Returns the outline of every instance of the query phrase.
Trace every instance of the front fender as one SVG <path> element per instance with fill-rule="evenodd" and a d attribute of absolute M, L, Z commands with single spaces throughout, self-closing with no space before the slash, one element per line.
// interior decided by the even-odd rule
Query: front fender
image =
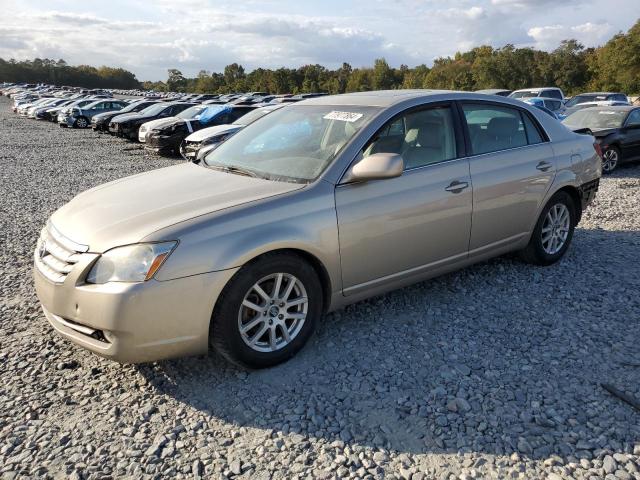
<path fill-rule="evenodd" d="M 314 185 L 285 194 L 192 219 L 163 229 L 147 237 L 142 241 L 156 241 L 164 239 L 178 239 L 180 244 L 167 260 L 155 277 L 159 280 L 167 280 L 204 273 L 240 267 L 258 256 L 271 251 L 283 249 L 296 249 L 313 256 L 322 264 L 330 278 L 333 290 L 341 288 L 338 232 L 333 191 L 335 186 L 321 181 Z"/>

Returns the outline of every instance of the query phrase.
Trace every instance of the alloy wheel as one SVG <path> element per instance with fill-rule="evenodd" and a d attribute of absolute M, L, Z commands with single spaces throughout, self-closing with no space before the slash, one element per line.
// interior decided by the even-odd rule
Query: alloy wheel
<path fill-rule="evenodd" d="M 86 128 L 87 124 L 87 121 L 83 118 L 79 118 L 76 122 L 77 127 L 82 128 Z"/>
<path fill-rule="evenodd" d="M 274 352 L 287 346 L 296 338 L 303 326 L 307 316 L 308 306 L 309 301 L 305 287 L 297 277 L 288 273 L 275 273 L 262 278 L 253 285 L 245 295 L 238 314 L 238 327 L 242 338 L 246 345 L 257 352 Z"/>
<path fill-rule="evenodd" d="M 562 249 L 565 244 L 569 234 L 571 223 L 571 217 L 568 207 L 563 203 L 557 203 L 551 207 L 546 216 L 542 227 L 541 234 L 542 246 L 545 252 L 549 255 L 555 255 Z"/>
<path fill-rule="evenodd" d="M 616 168 L 618 162 L 619 156 L 617 150 L 613 149 L 608 149 L 610 150 L 605 151 L 603 155 L 602 167 L 603 171 L 608 173 L 612 171 Z"/>

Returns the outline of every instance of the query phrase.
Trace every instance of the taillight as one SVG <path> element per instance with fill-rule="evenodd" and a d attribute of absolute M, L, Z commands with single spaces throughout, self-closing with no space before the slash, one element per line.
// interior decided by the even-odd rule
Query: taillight
<path fill-rule="evenodd" d="M 594 141 L 593 146 L 596 152 L 601 159 L 603 158 L 603 154 L 602 149 L 599 143 Z"/>

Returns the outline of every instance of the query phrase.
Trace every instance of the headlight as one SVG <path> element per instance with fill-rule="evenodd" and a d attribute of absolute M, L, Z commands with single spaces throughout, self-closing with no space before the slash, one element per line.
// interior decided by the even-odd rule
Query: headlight
<path fill-rule="evenodd" d="M 137 244 L 114 248 L 104 253 L 93 266 L 86 279 L 87 283 L 102 284 L 109 282 L 142 282 L 152 278 L 176 246 L 177 242 L 172 242 Z"/>

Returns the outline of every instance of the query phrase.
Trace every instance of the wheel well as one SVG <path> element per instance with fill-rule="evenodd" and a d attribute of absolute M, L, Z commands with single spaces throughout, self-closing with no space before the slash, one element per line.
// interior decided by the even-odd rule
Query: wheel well
<path fill-rule="evenodd" d="M 325 313 L 328 309 L 331 301 L 331 295 L 332 289 L 330 277 L 324 265 L 318 258 L 306 251 L 293 248 L 287 248 L 285 249 L 279 249 L 266 252 L 252 259 L 248 263 L 253 262 L 267 255 L 280 254 L 287 254 L 300 257 L 306 262 L 312 266 L 319 278 L 323 291 L 323 309 Z"/>
<path fill-rule="evenodd" d="M 573 201 L 576 208 L 576 213 L 575 211 L 577 217 L 576 224 L 580 222 L 582 214 L 582 199 L 579 191 L 576 187 L 570 186 L 566 186 L 557 191 L 565 192 L 570 195 Z"/>

